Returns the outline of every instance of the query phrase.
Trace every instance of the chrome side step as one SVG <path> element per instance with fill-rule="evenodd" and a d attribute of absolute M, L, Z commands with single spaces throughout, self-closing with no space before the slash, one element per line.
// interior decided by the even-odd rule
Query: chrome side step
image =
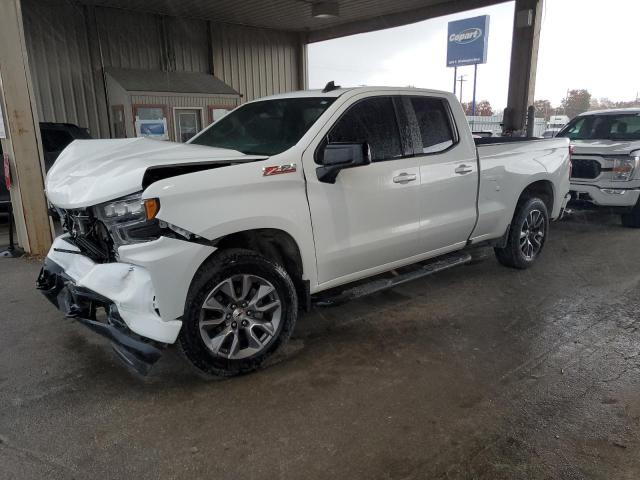
<path fill-rule="evenodd" d="M 328 292 L 322 292 L 316 297 L 312 299 L 312 305 L 320 307 L 325 307 L 337 305 L 357 298 L 387 290 L 411 281 L 457 266 L 468 263 L 472 260 L 472 256 L 468 253 L 464 252 L 457 252 L 436 259 L 427 263 L 422 263 L 403 268 L 402 273 L 398 273 L 390 278 L 386 277 L 380 278 L 379 276 L 367 282 L 356 285 L 346 290 L 336 293 L 330 293 L 335 290 L 333 289 Z"/>

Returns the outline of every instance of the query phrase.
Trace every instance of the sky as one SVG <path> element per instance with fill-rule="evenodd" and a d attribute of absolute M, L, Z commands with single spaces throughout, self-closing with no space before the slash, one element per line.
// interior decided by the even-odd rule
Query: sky
<path fill-rule="evenodd" d="M 310 44 L 308 52 L 310 88 L 322 88 L 330 79 L 343 86 L 371 85 L 408 86 L 449 90 L 453 89 L 453 69 L 446 66 L 447 25 L 449 21 L 481 15 L 490 15 L 489 42 L 487 64 L 478 66 L 477 89 L 477 100 L 488 99 L 496 110 L 506 106 L 512 33 L 514 1 L 400 27 Z M 633 100 L 640 91 L 640 56 L 637 37 L 638 23 L 640 19 L 640 0 L 545 0 L 542 22 L 536 84 L 536 99 L 549 99 L 555 107 L 560 104 L 568 89 L 586 88 L 596 98 L 606 97 L 614 101 Z M 463 101 L 471 101 L 473 74 L 473 66 L 458 68 L 458 75 L 466 75 L 466 81 L 463 85 Z"/>

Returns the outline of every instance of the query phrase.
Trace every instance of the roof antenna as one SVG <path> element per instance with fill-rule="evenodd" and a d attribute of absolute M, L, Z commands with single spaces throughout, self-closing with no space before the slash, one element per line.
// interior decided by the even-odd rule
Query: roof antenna
<path fill-rule="evenodd" d="M 334 81 L 329 81 L 325 86 L 323 90 L 322 89 L 322 93 L 326 93 L 331 91 L 334 90 L 341 88 L 339 85 L 335 85 Z"/>

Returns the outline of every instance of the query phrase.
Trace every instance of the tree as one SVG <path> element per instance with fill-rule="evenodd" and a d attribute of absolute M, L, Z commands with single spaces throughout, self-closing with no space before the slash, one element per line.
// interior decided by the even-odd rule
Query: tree
<path fill-rule="evenodd" d="M 534 100 L 535 116 L 537 118 L 543 118 L 548 121 L 550 117 L 554 110 L 549 100 L 544 99 L 544 100 Z"/>
<path fill-rule="evenodd" d="M 482 100 L 476 104 L 476 115 L 483 116 L 492 116 L 494 113 L 490 103 L 488 100 Z"/>
<path fill-rule="evenodd" d="M 475 116 L 489 116 L 493 115 L 493 110 L 489 101 L 487 100 L 482 100 L 476 103 Z M 463 102 L 462 105 L 464 111 L 466 115 L 471 116 L 472 114 L 472 102 Z"/>
<path fill-rule="evenodd" d="M 571 118 L 573 118 L 579 114 L 589 110 L 591 103 L 591 95 L 586 89 L 573 89 L 568 92 L 567 97 L 562 100 L 562 107 L 564 108 L 565 114 Z"/>

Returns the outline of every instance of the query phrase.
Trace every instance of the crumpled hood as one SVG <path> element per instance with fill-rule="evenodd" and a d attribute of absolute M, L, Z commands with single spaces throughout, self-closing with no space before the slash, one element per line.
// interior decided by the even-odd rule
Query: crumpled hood
<path fill-rule="evenodd" d="M 61 208 L 83 208 L 121 197 L 141 190 L 143 176 L 147 168 L 154 166 L 201 162 L 225 162 L 232 161 L 243 162 L 263 159 L 267 157 L 245 155 L 239 151 L 204 146 L 161 141 L 141 138 L 131 139 L 97 140 L 75 140 L 63 151 L 47 174 L 45 185 L 47 197 L 52 204 Z"/>
<path fill-rule="evenodd" d="M 572 140 L 571 143 L 574 147 L 574 154 L 605 155 L 627 155 L 633 151 L 640 150 L 640 141 L 604 140 Z"/>

